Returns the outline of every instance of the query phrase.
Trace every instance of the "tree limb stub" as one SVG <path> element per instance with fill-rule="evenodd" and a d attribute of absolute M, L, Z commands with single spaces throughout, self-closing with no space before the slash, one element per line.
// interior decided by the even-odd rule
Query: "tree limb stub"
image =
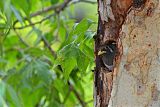
<path fill-rule="evenodd" d="M 99 16 L 98 23 L 97 34 L 95 38 L 95 54 L 96 58 L 95 60 L 96 64 L 95 73 L 94 71 L 95 78 L 94 83 L 95 81 L 95 87 L 94 96 L 95 102 L 94 106 L 97 107 L 108 107 L 109 102 L 111 95 L 112 87 L 113 77 L 115 70 L 115 65 L 120 61 L 120 57 L 122 52 L 122 48 L 121 44 L 119 40 L 119 34 L 121 30 L 121 28 L 126 19 L 127 14 L 129 13 L 131 9 L 140 8 L 145 4 L 146 0 L 98 0 L 98 12 Z"/>

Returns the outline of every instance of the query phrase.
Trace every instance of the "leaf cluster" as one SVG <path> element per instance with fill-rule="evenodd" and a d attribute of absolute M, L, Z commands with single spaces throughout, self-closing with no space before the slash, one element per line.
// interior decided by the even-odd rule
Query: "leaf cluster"
<path fill-rule="evenodd" d="M 88 106 L 92 106 L 93 98 L 92 96 L 93 92 L 93 86 L 92 82 L 93 80 L 93 75 L 91 71 L 94 69 L 94 53 L 93 46 L 94 48 L 93 37 L 95 34 L 95 29 L 96 25 L 94 21 L 90 19 L 86 18 L 75 24 L 76 20 L 72 17 L 70 17 L 70 10 L 74 11 L 74 5 L 70 7 L 71 0 L 65 3 L 63 0 L 1 0 L 0 3 L 0 107 L 71 107 Z"/>

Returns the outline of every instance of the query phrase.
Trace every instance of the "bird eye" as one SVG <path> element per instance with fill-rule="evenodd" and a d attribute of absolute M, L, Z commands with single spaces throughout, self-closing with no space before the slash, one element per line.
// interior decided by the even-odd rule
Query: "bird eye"
<path fill-rule="evenodd" d="M 116 42 L 117 41 L 112 40 L 108 41 L 106 45 L 116 44 Z"/>
<path fill-rule="evenodd" d="M 116 42 L 111 43 L 114 44 L 116 44 Z"/>

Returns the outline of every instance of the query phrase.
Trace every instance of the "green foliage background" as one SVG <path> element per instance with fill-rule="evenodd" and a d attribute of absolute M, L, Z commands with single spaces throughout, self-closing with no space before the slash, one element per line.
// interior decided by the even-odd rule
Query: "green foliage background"
<path fill-rule="evenodd" d="M 70 2 L 65 3 L 67 0 L 63 1 L 64 0 L 0 0 L 0 107 L 82 107 L 93 107 L 93 75 L 92 71 L 94 68 L 94 43 L 93 36 L 95 35 L 97 23 L 96 24 L 97 18 L 95 1 L 77 0 L 68 0 Z M 49 11 L 45 11 L 46 7 L 54 7 Z M 38 13 L 39 10 L 44 12 L 34 16 L 33 13 Z M 63 4 L 67 4 L 66 6 Z"/>

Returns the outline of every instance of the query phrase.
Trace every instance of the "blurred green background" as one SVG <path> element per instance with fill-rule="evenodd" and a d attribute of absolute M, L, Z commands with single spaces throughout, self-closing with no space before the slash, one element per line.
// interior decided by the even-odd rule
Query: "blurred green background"
<path fill-rule="evenodd" d="M 97 21 L 97 6 L 96 1 L 92 0 L 91 1 L 85 0 L 16 0 L 0 0 L 0 107 L 93 107 L 93 72 L 95 64 L 94 63 L 94 42 L 93 37 L 96 33 Z"/>

